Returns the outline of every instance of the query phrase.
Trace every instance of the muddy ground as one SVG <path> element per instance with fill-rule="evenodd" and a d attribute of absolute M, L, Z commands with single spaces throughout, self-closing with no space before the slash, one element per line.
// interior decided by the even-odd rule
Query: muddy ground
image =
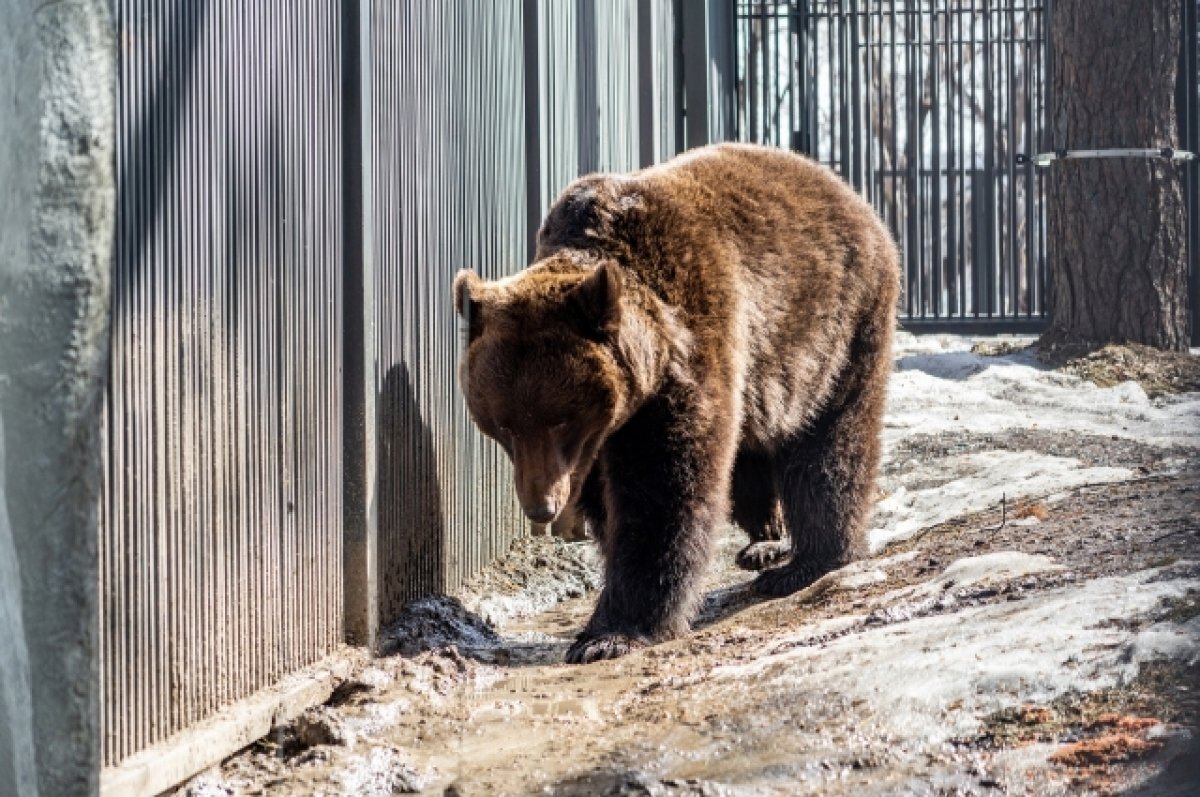
<path fill-rule="evenodd" d="M 761 602 L 745 590 L 750 576 L 731 564 L 743 538 L 732 526 L 724 530 L 708 580 L 708 601 L 692 635 L 615 661 L 571 668 L 559 662 L 586 617 L 601 579 L 591 544 L 529 538 L 455 598 L 421 601 L 385 637 L 388 654 L 362 663 L 328 702 L 180 789 L 191 797 L 222 794 L 639 795 L 922 795 L 1199 794 L 1200 778 L 1200 395 L 1149 395 L 1130 382 L 1104 388 L 1008 347 L 972 352 L 976 340 L 904 338 L 899 345 L 872 556 L 787 599 Z"/>

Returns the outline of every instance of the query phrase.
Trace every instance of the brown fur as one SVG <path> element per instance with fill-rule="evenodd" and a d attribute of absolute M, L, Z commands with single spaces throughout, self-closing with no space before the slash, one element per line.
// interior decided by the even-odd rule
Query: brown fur
<path fill-rule="evenodd" d="M 518 496 L 530 517 L 545 523 L 575 503 L 593 528 L 606 557 L 606 583 L 593 617 L 568 654 L 569 661 L 592 661 L 685 632 L 697 607 L 699 578 L 708 559 L 712 532 L 731 514 L 753 539 L 738 561 L 759 568 L 790 550 L 788 563 L 761 572 L 754 585 L 765 595 L 787 595 L 855 557 L 860 549 L 879 459 L 880 431 L 898 286 L 897 250 L 868 204 L 829 171 L 795 154 L 745 145 L 718 145 L 633 174 L 587 176 L 568 187 L 550 210 L 538 237 L 536 263 L 517 276 L 488 284 L 466 271 L 455 278 L 455 302 L 471 329 L 460 376 L 470 411 L 481 429 L 504 446 L 514 461 Z M 787 527 L 791 548 L 778 543 Z"/>

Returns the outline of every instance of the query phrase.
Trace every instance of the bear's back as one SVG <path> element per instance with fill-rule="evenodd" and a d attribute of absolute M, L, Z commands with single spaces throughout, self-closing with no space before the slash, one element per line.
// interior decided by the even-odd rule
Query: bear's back
<path fill-rule="evenodd" d="M 860 263 L 845 254 L 893 246 L 890 235 L 870 206 L 830 169 L 792 152 L 747 144 L 720 144 L 691 150 L 667 162 L 628 175 L 598 174 L 584 176 L 567 187 L 549 210 L 538 236 L 537 260 L 566 248 L 612 254 L 653 285 L 662 281 L 656 271 L 665 269 L 667 278 L 680 279 L 702 276 L 680 271 L 664 262 L 668 253 L 682 260 L 705 257 L 729 260 L 779 285 L 811 277 L 830 260 L 840 267 Z"/>
<path fill-rule="evenodd" d="M 696 350 L 715 368 L 728 370 L 731 378 L 744 384 L 750 437 L 769 437 L 811 415 L 845 362 L 854 331 L 866 316 L 877 313 L 880 295 L 894 295 L 899 279 L 895 244 L 871 207 L 832 171 L 800 155 L 754 145 L 723 144 L 692 150 L 666 163 L 627 175 L 588 175 L 569 186 L 551 208 L 539 234 L 538 259 L 566 250 L 582 252 L 589 258 L 611 258 L 674 309 L 695 338 Z"/>

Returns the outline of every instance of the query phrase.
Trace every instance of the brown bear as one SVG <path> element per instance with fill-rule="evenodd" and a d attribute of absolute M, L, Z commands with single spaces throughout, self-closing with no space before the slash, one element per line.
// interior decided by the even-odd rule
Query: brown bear
<path fill-rule="evenodd" d="M 513 461 L 518 499 L 531 521 L 548 524 L 571 505 L 590 522 L 606 559 L 605 583 L 593 616 L 567 653 L 568 662 L 591 662 L 686 632 L 699 604 L 699 586 L 715 530 L 731 515 L 753 538 L 739 558 L 745 566 L 760 567 L 776 559 L 784 526 L 790 537 L 787 562 L 759 573 L 753 585 L 764 596 L 788 595 L 854 558 L 862 547 L 866 517 L 872 501 L 899 283 L 896 245 L 870 206 L 829 169 L 796 154 L 757 146 L 724 144 L 691 151 L 669 162 L 627 175 L 591 175 L 572 183 L 553 204 L 538 234 L 535 263 L 517 275 L 489 283 L 464 270 L 454 279 L 454 303 L 467 328 L 460 379 L 470 413 L 481 430 L 503 447 Z"/>

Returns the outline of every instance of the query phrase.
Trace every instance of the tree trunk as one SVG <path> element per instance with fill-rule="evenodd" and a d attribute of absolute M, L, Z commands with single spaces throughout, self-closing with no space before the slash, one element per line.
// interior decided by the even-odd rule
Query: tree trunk
<path fill-rule="evenodd" d="M 1043 345 L 1097 345 L 1113 342 L 1137 342 L 1168 350 L 1186 350 L 1188 339 L 1186 239 L 1186 211 L 1182 186 L 1184 167 L 1161 159 L 1064 159 L 1049 167 L 1048 186 L 1050 328 L 1042 339 Z M 1050 29 L 1053 65 L 1051 92 L 1051 127 L 1055 149 L 1177 147 L 1176 82 L 1181 36 L 1180 0 L 1057 0 Z"/>

